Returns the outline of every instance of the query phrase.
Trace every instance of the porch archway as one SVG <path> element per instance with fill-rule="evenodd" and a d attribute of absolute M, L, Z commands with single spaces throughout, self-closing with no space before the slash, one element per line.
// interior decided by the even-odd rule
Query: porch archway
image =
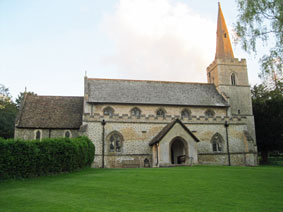
<path fill-rule="evenodd" d="M 179 137 L 175 137 L 170 143 L 170 152 L 171 164 L 185 164 L 187 159 L 188 159 L 188 147 L 187 143 L 183 138 Z"/>

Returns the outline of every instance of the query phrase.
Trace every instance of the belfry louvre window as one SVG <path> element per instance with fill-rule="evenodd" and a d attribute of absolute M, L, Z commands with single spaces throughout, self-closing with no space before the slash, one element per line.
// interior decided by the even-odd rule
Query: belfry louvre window
<path fill-rule="evenodd" d="M 135 109 L 134 107 L 131 111 L 131 116 L 133 116 L 140 117 L 141 115 L 141 110 L 140 109 L 135 107 Z"/>
<path fill-rule="evenodd" d="M 109 136 L 109 152 L 121 152 L 122 148 L 122 146 L 123 138 L 121 134 L 117 132 L 112 132 Z"/>
<path fill-rule="evenodd" d="M 159 116 L 165 117 L 165 111 L 164 110 L 160 108 L 160 109 L 157 110 L 156 115 Z"/>
<path fill-rule="evenodd" d="M 231 83 L 232 85 L 236 85 L 236 77 L 234 73 L 232 73 L 231 76 Z"/>
<path fill-rule="evenodd" d="M 114 109 L 111 107 L 107 107 L 103 110 L 103 114 L 106 115 L 112 116 L 114 113 Z"/>
<path fill-rule="evenodd" d="M 222 136 L 218 133 L 217 133 L 212 137 L 211 141 L 212 145 L 212 148 L 213 152 L 222 152 L 223 148 L 222 149 L 223 144 L 223 140 Z"/>

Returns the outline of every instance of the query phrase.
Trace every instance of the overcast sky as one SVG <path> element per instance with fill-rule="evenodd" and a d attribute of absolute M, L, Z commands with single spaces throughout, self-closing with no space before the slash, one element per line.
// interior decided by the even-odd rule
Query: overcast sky
<path fill-rule="evenodd" d="M 216 40 L 217 0 L 78 0 L 0 0 L 0 83 L 9 88 L 11 94 L 14 98 L 27 87 L 28 91 L 32 91 L 40 95 L 58 95 L 83 96 L 83 79 L 86 71 L 89 78 L 112 78 L 125 79 L 206 82 L 206 68 L 214 59 Z M 250 85 L 261 82 L 257 76 L 259 72 L 259 67 L 255 58 L 244 53 L 238 45 L 233 44 L 235 58 L 247 58 Z M 237 14 L 237 6 L 233 0 L 222 0 L 221 5 L 231 35 Z"/>

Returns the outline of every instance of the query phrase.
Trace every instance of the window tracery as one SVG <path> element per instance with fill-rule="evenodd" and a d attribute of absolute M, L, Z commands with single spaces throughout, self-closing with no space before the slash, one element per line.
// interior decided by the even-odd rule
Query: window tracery
<path fill-rule="evenodd" d="M 164 110 L 161 108 L 157 110 L 156 115 L 159 116 L 165 117 L 165 113 L 166 114 Z"/>
<path fill-rule="evenodd" d="M 187 109 L 183 109 L 181 112 L 181 117 L 184 118 L 189 118 L 191 115 L 191 111 Z"/>
<path fill-rule="evenodd" d="M 121 134 L 117 132 L 112 132 L 109 136 L 109 152 L 121 152 L 122 148 L 122 146 L 123 138 Z"/>
<path fill-rule="evenodd" d="M 135 109 L 134 107 L 131 111 L 131 115 L 133 116 L 140 117 L 141 115 L 141 110 L 140 109 L 135 107 Z"/>
<path fill-rule="evenodd" d="M 223 142 L 224 144 L 222 136 L 218 133 L 217 133 L 212 137 L 211 141 L 212 147 L 213 152 L 222 152 L 223 150 Z"/>
<path fill-rule="evenodd" d="M 112 116 L 114 113 L 114 109 L 111 107 L 106 107 L 105 109 L 104 107 L 103 114 L 106 115 Z"/>
<path fill-rule="evenodd" d="M 205 116 L 208 117 L 214 117 L 215 116 L 215 112 L 211 109 L 209 109 L 205 111 Z"/>

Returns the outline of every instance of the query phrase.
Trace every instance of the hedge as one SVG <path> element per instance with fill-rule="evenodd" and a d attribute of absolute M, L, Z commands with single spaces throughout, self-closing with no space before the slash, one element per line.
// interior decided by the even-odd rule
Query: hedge
<path fill-rule="evenodd" d="M 76 138 L 56 138 L 44 139 L 41 141 L 37 140 L 27 141 L 16 139 L 9 139 L 7 140 L 0 138 L 0 179 L 19 178 L 24 178 L 48 175 L 63 172 L 71 172 L 81 168 L 90 166 L 94 159 L 94 153 L 95 149 L 94 145 L 88 137 L 78 137 Z"/>

